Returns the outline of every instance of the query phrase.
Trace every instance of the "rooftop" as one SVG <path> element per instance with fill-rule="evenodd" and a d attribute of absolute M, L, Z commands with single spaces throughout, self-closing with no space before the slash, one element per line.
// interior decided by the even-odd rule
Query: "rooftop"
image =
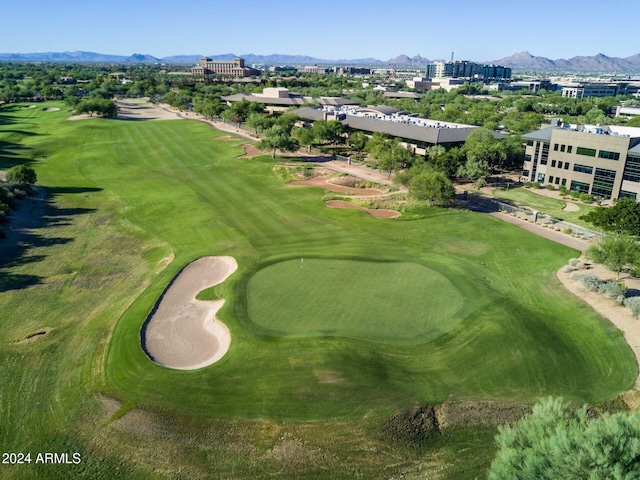
<path fill-rule="evenodd" d="M 386 106 L 368 106 L 364 107 L 344 106 L 335 107 L 326 105 L 322 107 L 304 107 L 294 111 L 299 117 L 314 121 L 329 118 L 336 118 L 349 127 L 364 131 L 385 133 L 400 138 L 409 139 L 432 144 L 453 143 L 459 143 L 464 142 L 470 133 L 478 127 L 469 125 L 426 119 L 408 115 L 400 110 Z M 502 134 L 495 133 L 496 137 L 502 138 Z"/>

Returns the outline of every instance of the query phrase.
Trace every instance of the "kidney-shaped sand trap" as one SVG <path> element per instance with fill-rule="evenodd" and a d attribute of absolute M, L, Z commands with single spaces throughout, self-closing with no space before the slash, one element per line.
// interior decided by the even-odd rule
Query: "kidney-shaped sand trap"
<path fill-rule="evenodd" d="M 222 283 L 239 267 L 233 257 L 225 256 L 199 258 L 187 266 L 178 274 L 159 300 L 144 327 L 142 337 L 143 349 L 154 362 L 166 367 L 184 370 L 198 369 L 212 364 L 224 356 L 228 350 L 231 338 L 228 328 L 216 318 L 216 313 L 224 305 L 224 300 L 208 301 L 200 301 L 195 298 L 200 290 Z"/>

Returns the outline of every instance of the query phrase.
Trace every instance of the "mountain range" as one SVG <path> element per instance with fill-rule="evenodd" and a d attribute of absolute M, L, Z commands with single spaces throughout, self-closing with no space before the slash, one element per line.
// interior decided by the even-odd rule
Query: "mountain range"
<path fill-rule="evenodd" d="M 569 72 L 636 73 L 640 72 L 640 53 L 624 58 L 607 56 L 601 53 L 593 56 L 576 56 L 569 59 L 559 59 L 553 60 L 545 57 L 535 56 L 526 51 L 496 60 L 481 62 L 507 66 L 514 69 L 535 72 Z M 81 51 L 68 52 L 22 53 L 0 53 L 0 61 L 9 62 L 53 62 L 76 63 L 158 64 L 194 65 L 198 63 L 202 55 L 181 55 L 158 58 L 147 54 L 134 54 L 130 56 L 123 56 Z M 391 59 L 384 61 L 373 58 L 347 59 L 330 60 L 300 55 L 285 55 L 281 54 L 263 55 L 248 54 L 240 55 L 228 53 L 208 56 L 214 60 L 228 60 L 238 57 L 244 58 L 247 64 L 282 65 L 308 65 L 313 64 L 336 65 L 359 65 L 382 66 L 386 65 L 422 67 L 433 62 L 419 55 L 412 57 L 403 54 Z"/>

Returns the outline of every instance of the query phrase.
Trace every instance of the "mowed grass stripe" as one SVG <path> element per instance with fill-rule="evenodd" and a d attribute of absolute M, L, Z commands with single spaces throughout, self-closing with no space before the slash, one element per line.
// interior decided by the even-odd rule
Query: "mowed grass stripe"
<path fill-rule="evenodd" d="M 50 185 L 97 186 L 105 191 L 63 195 L 57 201 L 79 200 L 93 202 L 102 221 L 128 238 L 150 238 L 177 251 L 176 261 L 158 275 L 160 254 L 143 261 L 139 246 L 118 245 L 116 249 L 133 253 L 118 264 L 123 276 L 142 267 L 146 275 L 136 285 L 106 282 L 75 303 L 61 291 L 49 292 L 38 307 L 29 306 L 20 312 L 22 319 L 45 315 L 48 304 L 70 322 L 87 319 L 87 312 L 102 311 L 117 297 L 128 298 L 145 287 L 145 277 L 153 281 L 121 319 L 111 341 L 105 390 L 120 398 L 179 411 L 208 415 L 294 419 L 357 418 L 365 413 L 378 419 L 405 407 L 446 398 L 516 398 L 530 401 L 548 393 L 562 394 L 578 401 L 603 399 L 633 383 L 636 365 L 628 348 L 601 320 L 565 293 L 547 297 L 547 284 L 553 284 L 553 272 L 576 253 L 479 214 L 454 212 L 415 222 L 383 222 L 358 213 L 324 208 L 321 191 L 309 188 L 295 188 L 280 184 L 272 174 L 270 159 L 234 159 L 238 148 L 206 136 L 198 124 L 179 121 L 169 127 L 157 122 L 115 122 L 92 120 L 83 127 L 78 123 L 56 127 L 53 121 L 45 126 L 52 131 L 47 148 L 55 148 L 39 174 Z M 267 263 L 301 255 L 429 263 L 438 261 L 438 270 L 463 293 L 466 302 L 458 314 L 464 317 L 456 327 L 434 341 L 417 345 L 394 345 L 346 338 L 272 338 L 250 328 L 241 304 L 247 277 Z M 175 372 L 153 365 L 140 348 L 140 327 L 161 292 L 179 268 L 192 259 L 206 253 L 225 253 L 238 257 L 240 269 L 224 288 L 228 303 L 220 314 L 232 330 L 232 348 L 219 364 L 194 372 Z M 94 259 L 105 263 L 114 246 L 98 223 L 88 232 L 78 228 L 70 251 L 82 266 L 91 250 L 103 252 Z M 116 318 L 90 318 L 109 336 Z M 8 301 L 1 306 L 3 318 L 14 318 L 14 302 Z M 82 339 L 74 336 L 73 341 L 60 337 L 59 353 Z M 183 149 L 171 148 L 175 135 L 189 142 Z M 139 230 L 108 216 L 118 211 Z M 222 151 L 215 161 L 197 152 Z M 260 212 L 276 218 L 253 223 Z M 333 383 L 321 381 L 324 375 L 341 380 Z M 83 144 L 83 135 L 90 131 L 92 137 Z M 96 384 L 89 375 L 83 385 Z"/>

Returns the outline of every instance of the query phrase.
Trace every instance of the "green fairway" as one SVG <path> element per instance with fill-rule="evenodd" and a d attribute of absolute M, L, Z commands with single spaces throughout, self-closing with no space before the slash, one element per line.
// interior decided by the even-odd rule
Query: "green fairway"
<path fill-rule="evenodd" d="M 450 465 L 460 478 L 482 476 L 491 455 L 491 433 L 458 433 L 425 453 L 389 443 L 379 428 L 390 416 L 410 407 L 452 399 L 524 401 L 530 403 L 545 395 L 561 395 L 575 402 L 601 402 L 632 386 L 638 373 L 634 356 L 617 329 L 563 289 L 554 273 L 578 252 L 538 237 L 488 215 L 452 209 L 418 221 L 381 221 L 357 211 L 326 208 L 321 189 L 285 186 L 274 174 L 271 156 L 241 159 L 243 139 L 217 140 L 223 134 L 198 121 L 66 120 L 70 110 L 59 101 L 29 109 L 11 105 L 0 106 L 0 170 L 25 162 L 34 167 L 47 194 L 46 209 L 36 228 L 7 256 L 0 242 L 0 441 L 5 451 L 82 451 L 83 465 L 56 470 L 47 465 L 17 466 L 0 470 L 2 478 L 385 478 L 407 476 L 420 470 L 442 479 L 441 466 Z M 141 349 L 141 327 L 168 283 L 186 264 L 204 255 L 233 255 L 239 270 L 215 290 L 226 302 L 218 315 L 231 331 L 231 349 L 218 363 L 195 371 L 175 371 L 155 365 Z M 476 461 L 472 476 L 457 463 L 469 451 Z"/>
<path fill-rule="evenodd" d="M 415 263 L 373 262 L 327 259 L 302 258 L 269 265 L 254 275 L 249 282 L 247 291 L 248 314 L 252 321 L 277 336 L 341 336 L 390 342 L 403 339 L 419 338 L 423 342 L 437 338 L 455 325 L 454 314 L 463 306 L 463 298 L 453 284 L 436 271 Z"/>

